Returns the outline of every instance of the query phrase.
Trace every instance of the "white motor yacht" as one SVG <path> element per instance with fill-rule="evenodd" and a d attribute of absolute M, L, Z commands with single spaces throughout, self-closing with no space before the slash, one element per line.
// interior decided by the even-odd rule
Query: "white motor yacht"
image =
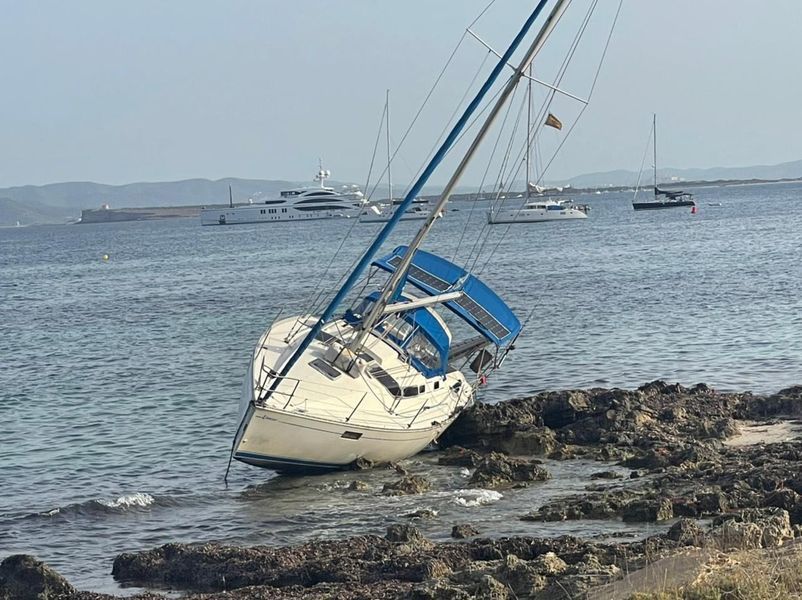
<path fill-rule="evenodd" d="M 254 201 L 250 200 L 248 204 L 236 205 L 231 200 L 228 207 L 210 207 L 201 209 L 201 225 L 228 225 L 252 223 L 270 223 L 275 222 L 358 217 L 363 208 L 364 200 L 362 192 L 357 189 L 351 188 L 338 192 L 323 183 L 332 174 L 321 167 L 314 179 L 320 183 L 319 187 L 293 189 L 280 192 L 279 198 Z"/>

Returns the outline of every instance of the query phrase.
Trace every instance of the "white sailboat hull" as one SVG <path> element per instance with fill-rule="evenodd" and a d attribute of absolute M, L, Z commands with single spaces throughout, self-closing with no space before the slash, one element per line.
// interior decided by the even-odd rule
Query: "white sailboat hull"
<path fill-rule="evenodd" d="M 504 209 L 488 212 L 488 223 L 492 224 L 513 223 L 524 223 L 586 219 L 588 215 L 584 212 L 575 208 L 565 208 L 561 210 L 537 209 Z"/>
<path fill-rule="evenodd" d="M 437 426 L 423 429 L 404 429 L 372 428 L 349 423 L 328 421 L 306 416 L 290 414 L 279 410 L 255 408 L 246 433 L 241 441 L 235 454 L 235 458 L 248 464 L 275 469 L 284 472 L 319 470 L 323 471 L 346 468 L 359 458 L 378 463 L 397 461 L 418 453 L 438 437 L 453 420 L 453 418 Z"/>

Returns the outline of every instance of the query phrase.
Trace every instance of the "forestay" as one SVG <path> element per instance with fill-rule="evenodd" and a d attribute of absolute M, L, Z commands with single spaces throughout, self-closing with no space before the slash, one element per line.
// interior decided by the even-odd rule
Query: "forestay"
<path fill-rule="evenodd" d="M 521 323 L 504 301 L 483 282 L 460 267 L 438 256 L 419 249 L 415 254 L 405 280 L 430 296 L 452 291 L 462 291 L 463 295 L 456 299 L 444 302 L 445 306 L 456 314 L 495 345 L 502 347 L 509 345 L 517 336 L 521 329 Z M 390 254 L 374 261 L 373 265 L 393 274 L 407 251 L 407 246 L 399 246 Z"/>

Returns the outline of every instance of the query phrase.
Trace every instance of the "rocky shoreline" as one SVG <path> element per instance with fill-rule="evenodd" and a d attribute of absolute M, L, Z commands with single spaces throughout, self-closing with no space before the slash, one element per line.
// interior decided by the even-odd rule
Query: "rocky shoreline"
<path fill-rule="evenodd" d="M 547 522 L 589 519 L 655 523 L 657 535 L 621 543 L 564 536 L 551 538 L 520 536 L 493 539 L 491 532 L 481 532 L 469 523 L 453 523 L 452 542 L 433 542 L 412 525 L 426 514 L 410 514 L 380 534 L 282 547 L 237 547 L 209 544 L 169 544 L 147 551 L 121 554 L 114 560 L 113 575 L 120 583 L 187 592 L 189 598 L 417 598 L 421 599 L 626 597 L 631 592 L 611 592 L 609 587 L 656 562 L 685 558 L 698 569 L 733 553 L 791 547 L 802 534 L 802 439 L 788 439 L 797 419 L 802 417 L 802 385 L 789 388 L 769 396 L 717 392 L 703 384 L 688 388 L 656 381 L 634 390 L 600 389 L 547 392 L 498 404 L 477 404 L 466 411 L 442 437 L 438 463 L 470 470 L 469 486 L 513 491 L 538 484 L 552 477 L 541 460 L 599 460 L 599 470 L 592 474 L 583 493 L 566 494 L 534 508 L 521 506 L 519 520 Z M 31 556 L 7 556 L 0 565 L 0 600 L 15 598 L 109 599 L 113 596 L 77 591 L 57 573 Z M 397 480 L 384 486 L 376 496 L 418 494 L 431 489 L 431 481 L 396 464 Z M 356 470 L 344 493 L 369 493 Z M 743 436 L 756 422 L 762 427 L 758 436 Z M 143 600 L 165 597 L 155 592 L 133 597 Z M 771 439 L 772 426 L 782 433 Z M 695 570 L 675 567 L 689 575 Z"/>

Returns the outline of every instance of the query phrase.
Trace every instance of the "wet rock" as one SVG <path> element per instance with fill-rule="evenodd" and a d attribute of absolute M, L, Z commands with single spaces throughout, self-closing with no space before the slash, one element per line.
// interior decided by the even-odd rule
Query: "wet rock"
<path fill-rule="evenodd" d="M 697 510 L 700 516 L 711 516 L 720 514 L 729 510 L 729 504 L 726 495 L 721 492 L 708 492 L 698 494 L 696 498 L 696 504 Z"/>
<path fill-rule="evenodd" d="M 459 446 L 453 446 L 441 452 L 438 458 L 438 464 L 450 466 L 476 467 L 482 460 L 482 455 L 476 451 L 467 449 Z"/>
<path fill-rule="evenodd" d="M 0 600 L 53 600 L 74 594 L 75 590 L 62 576 L 44 563 L 29 555 L 18 554 L 9 556 L 0 563 Z"/>
<path fill-rule="evenodd" d="M 704 533 L 694 520 L 682 518 L 669 528 L 667 535 L 668 539 L 672 540 L 684 545 L 701 546 L 705 537 Z"/>
<path fill-rule="evenodd" d="M 374 464 L 372 461 L 360 457 L 353 461 L 349 466 L 350 470 L 368 470 L 374 468 Z"/>
<path fill-rule="evenodd" d="M 534 427 L 521 431 L 512 431 L 507 438 L 501 440 L 496 443 L 496 449 L 509 454 L 519 455 L 546 456 L 552 454 L 556 449 L 558 445 L 554 432 L 550 429 L 546 427 Z"/>
<path fill-rule="evenodd" d="M 609 480 L 622 479 L 624 474 L 614 471 L 609 470 L 607 471 L 601 471 L 592 473 L 590 476 L 591 479 L 604 479 Z"/>
<path fill-rule="evenodd" d="M 423 508 L 400 516 L 404 518 L 413 519 L 425 519 L 427 520 L 435 518 L 438 514 L 438 511 L 430 508 Z"/>
<path fill-rule="evenodd" d="M 786 541 L 794 538 L 794 532 L 791 526 L 789 513 L 785 510 L 778 508 L 773 507 L 758 509 L 746 509 L 717 517 L 713 522 L 713 527 L 722 527 L 730 523 L 745 524 L 754 524 L 760 533 L 758 547 L 770 548 L 782 545 Z"/>
<path fill-rule="evenodd" d="M 457 539 L 463 539 L 475 536 L 479 534 L 479 530 L 470 524 L 459 524 L 453 526 L 451 533 L 451 537 Z"/>
<path fill-rule="evenodd" d="M 513 482 L 530 481 L 544 481 L 550 477 L 549 473 L 536 461 L 528 461 L 509 457 L 499 453 L 493 452 L 483 458 L 477 467 L 470 480 L 471 485 L 490 488 L 507 485 Z"/>
<path fill-rule="evenodd" d="M 365 492 L 370 490 L 370 486 L 366 482 L 358 480 L 354 480 L 345 488 L 349 491 Z"/>
<path fill-rule="evenodd" d="M 626 522 L 650 522 L 668 520 L 673 518 L 673 506 L 671 501 L 667 498 L 658 498 L 654 499 L 636 500 L 625 505 L 622 511 L 622 519 Z"/>
<path fill-rule="evenodd" d="M 406 476 L 396 482 L 385 484 L 382 490 L 382 494 L 394 496 L 401 495 L 409 495 L 420 494 L 430 489 L 430 484 L 428 480 L 421 476 L 415 475 L 410 476 Z"/>
<path fill-rule="evenodd" d="M 387 463 L 387 468 L 393 470 L 397 473 L 404 476 L 408 475 L 408 472 L 406 468 L 399 464 L 394 462 Z"/>

